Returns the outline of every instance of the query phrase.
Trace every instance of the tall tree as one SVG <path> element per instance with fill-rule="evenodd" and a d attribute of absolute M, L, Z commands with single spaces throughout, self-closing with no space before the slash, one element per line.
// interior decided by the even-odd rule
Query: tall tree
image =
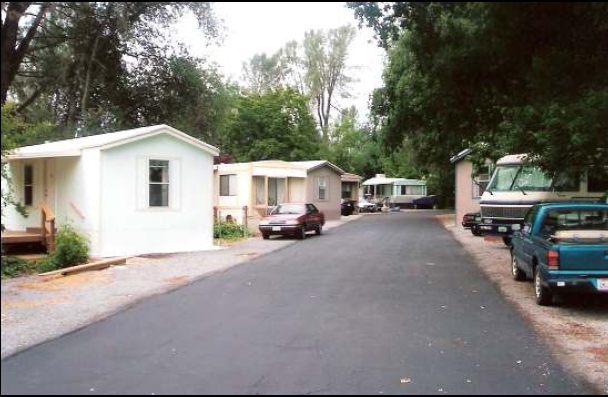
<path fill-rule="evenodd" d="M 252 95 L 242 96 L 238 101 L 232 118 L 222 138 L 222 150 L 230 155 L 237 161 L 244 162 L 266 160 L 278 160 L 293 161 L 306 160 L 315 156 L 318 151 L 319 137 L 314 120 L 309 111 L 307 98 L 290 89 L 271 91 L 262 95 Z"/>
<path fill-rule="evenodd" d="M 124 126 L 131 126 L 161 124 L 169 124 L 188 133 L 197 138 L 214 145 L 219 145 L 220 137 L 224 130 L 237 100 L 237 89 L 223 82 L 218 72 L 206 66 L 199 60 L 185 56 L 173 56 L 139 69 L 128 77 L 129 94 L 120 106 L 121 110 L 120 118 Z"/>
<path fill-rule="evenodd" d="M 451 180 L 448 158 L 463 148 L 484 142 L 490 156 L 495 157 L 508 153 L 528 152 L 550 173 L 562 172 L 565 168 L 575 171 L 584 168 L 604 168 L 608 163 L 608 111 L 608 51 L 608 25 L 606 21 L 608 5 L 602 3 L 438 3 L 350 3 L 362 21 L 376 28 L 382 43 L 389 48 L 389 59 L 384 78 L 384 89 L 377 91 L 374 111 L 380 123 L 385 147 L 398 151 L 406 141 L 413 146 L 417 163 L 432 168 Z M 446 184 L 443 194 L 450 195 L 451 187 Z"/>
<path fill-rule="evenodd" d="M 305 82 L 308 93 L 313 99 L 319 124 L 323 132 L 324 141 L 329 141 L 330 117 L 337 95 L 344 93 L 352 79 L 347 74 L 349 48 L 356 35 L 355 29 L 349 25 L 336 29 L 332 29 L 327 32 L 319 31 L 311 31 L 307 33 L 303 43 L 304 51 Z"/>
<path fill-rule="evenodd" d="M 380 166 L 381 162 L 381 154 L 374 132 L 368 125 L 358 125 L 358 116 L 356 108 L 352 107 L 342 112 L 338 120 L 333 127 L 329 143 L 322 142 L 319 157 L 326 159 L 339 166 L 346 171 L 366 177 L 371 177 L 376 173 Z"/>
<path fill-rule="evenodd" d="M 7 99 L 8 91 L 18 72 L 26 56 L 29 52 L 33 41 L 37 34 L 44 19 L 55 7 L 53 3 L 47 2 L 38 5 L 32 2 L 2 2 L 2 16 L 0 64 L 1 64 L 0 81 L 1 102 L 3 106 Z M 29 20 L 26 15 L 31 6 L 34 10 L 33 19 Z"/>
<path fill-rule="evenodd" d="M 5 103 L 17 77 L 21 75 L 31 80 L 29 91 L 30 97 L 20 98 L 22 108 L 31 103 L 45 88 L 44 83 L 65 75 L 77 88 L 72 96 L 76 102 L 72 104 L 78 113 L 86 114 L 93 91 L 92 86 L 100 71 L 110 70 L 108 63 L 127 55 L 132 55 L 138 60 L 144 56 L 150 59 L 161 56 L 165 46 L 161 38 L 166 37 L 166 27 L 188 11 L 196 16 L 203 31 L 210 36 L 217 35 L 217 25 L 210 3 L 184 2 L 108 2 L 104 3 L 90 2 L 56 2 L 50 3 L 2 2 L 2 103 Z M 53 69 L 40 69 L 41 57 L 48 57 L 50 52 L 63 61 Z"/>
<path fill-rule="evenodd" d="M 349 74 L 348 60 L 350 47 L 356 35 L 356 29 L 351 26 L 345 26 L 327 31 L 310 31 L 306 33 L 302 44 L 295 41 L 288 42 L 279 52 L 272 56 L 261 54 L 255 56 L 244 66 L 244 75 L 247 88 L 250 92 L 260 94 L 271 88 L 288 87 L 310 98 L 312 108 L 323 133 L 323 139 L 327 143 L 330 138 L 331 116 L 336 107 L 336 102 L 340 96 L 348 97 L 349 84 L 354 80 Z"/>
<path fill-rule="evenodd" d="M 267 92 L 272 89 L 277 89 L 283 86 L 285 78 L 285 65 L 282 52 L 281 50 L 275 54 L 270 56 L 264 53 L 255 55 L 247 62 L 243 64 L 243 76 L 247 90 L 253 94 L 259 95 Z"/>

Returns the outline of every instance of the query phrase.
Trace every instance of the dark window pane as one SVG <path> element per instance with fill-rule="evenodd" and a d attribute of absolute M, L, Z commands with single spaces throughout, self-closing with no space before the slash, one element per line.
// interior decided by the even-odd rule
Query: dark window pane
<path fill-rule="evenodd" d="M 150 207 L 169 207 L 169 185 L 150 185 Z"/>
<path fill-rule="evenodd" d="M 608 172 L 602 172 L 596 171 L 594 172 L 590 172 L 588 182 L 588 191 L 592 193 L 604 193 L 608 192 Z"/>
<path fill-rule="evenodd" d="M 33 186 L 25 186 L 24 191 L 24 204 L 27 206 L 32 206 L 33 204 L 33 194 L 34 196 L 33 190 Z"/>
<path fill-rule="evenodd" d="M 169 183 L 169 161 L 150 161 L 150 183 Z"/>
<path fill-rule="evenodd" d="M 236 196 L 236 189 L 237 175 L 224 175 L 220 177 L 220 196 L 226 197 L 229 196 Z"/>
<path fill-rule="evenodd" d="M 33 179 L 34 181 L 33 172 L 33 166 L 29 166 L 29 165 L 24 167 L 24 185 L 27 186 L 29 185 L 33 185 Z"/>

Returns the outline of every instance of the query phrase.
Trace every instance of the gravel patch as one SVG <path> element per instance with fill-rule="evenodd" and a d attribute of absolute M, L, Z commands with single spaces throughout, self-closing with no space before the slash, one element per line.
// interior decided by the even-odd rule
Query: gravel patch
<path fill-rule="evenodd" d="M 511 278 L 510 263 L 510 251 L 499 241 L 487 241 L 482 238 L 474 237 L 468 230 L 454 226 L 453 217 L 440 217 L 439 219 L 445 226 L 474 258 L 483 272 L 497 287 L 506 299 L 516 307 L 533 325 L 538 333 L 546 339 L 555 357 L 574 375 L 583 381 L 595 387 L 599 394 L 608 395 L 608 299 L 602 297 L 580 296 L 566 297 L 555 307 L 547 308 L 536 305 L 532 283 L 517 283 Z"/>
<path fill-rule="evenodd" d="M 275 252 L 297 243 L 297 240 L 280 238 L 265 242 L 260 238 L 254 238 L 206 252 L 132 258 L 123 266 L 113 267 L 102 271 L 85 273 L 72 276 L 45 279 L 32 277 L 3 281 L 1 285 L 1 358 L 3 359 L 36 345 L 65 335 L 126 309 L 149 297 L 169 292 L 240 265 L 245 265 L 253 259 Z M 339 221 L 329 222 L 323 230 L 327 232 L 346 223 L 358 220 L 362 216 L 351 216 Z"/>

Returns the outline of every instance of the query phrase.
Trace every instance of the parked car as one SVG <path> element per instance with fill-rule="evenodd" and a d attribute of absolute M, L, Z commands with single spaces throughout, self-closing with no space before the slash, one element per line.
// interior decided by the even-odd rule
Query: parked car
<path fill-rule="evenodd" d="M 544 306 L 551 305 L 555 294 L 559 292 L 572 292 L 602 294 L 608 294 L 608 204 L 584 204 L 562 203 L 560 204 L 543 204 L 533 207 L 525 219 L 522 231 L 516 232 L 513 237 L 512 258 L 512 269 L 514 280 L 524 281 L 530 278 L 534 279 L 537 303 Z"/>
<path fill-rule="evenodd" d="M 431 196 L 426 196 L 421 198 L 415 199 L 413 202 L 413 207 L 416 209 L 433 209 L 437 206 L 438 196 L 436 195 L 429 195 Z"/>
<path fill-rule="evenodd" d="M 372 203 L 367 199 L 363 197 L 362 196 L 359 200 L 359 211 L 363 213 L 373 213 L 378 211 L 378 207 L 377 205 Z"/>
<path fill-rule="evenodd" d="M 350 216 L 354 214 L 356 210 L 356 202 L 351 201 L 353 200 L 342 199 L 341 206 L 341 215 L 344 216 Z"/>
<path fill-rule="evenodd" d="M 478 237 L 483 236 L 480 229 L 481 221 L 481 212 L 475 213 L 469 213 L 464 215 L 462 222 L 462 226 L 466 229 L 470 229 L 473 235 Z"/>
<path fill-rule="evenodd" d="M 314 231 L 317 235 L 321 235 L 325 224 L 325 215 L 312 204 L 281 204 L 274 209 L 271 214 L 263 219 L 260 223 L 259 229 L 264 239 L 267 240 L 272 236 L 294 236 L 304 240 L 308 232 Z"/>

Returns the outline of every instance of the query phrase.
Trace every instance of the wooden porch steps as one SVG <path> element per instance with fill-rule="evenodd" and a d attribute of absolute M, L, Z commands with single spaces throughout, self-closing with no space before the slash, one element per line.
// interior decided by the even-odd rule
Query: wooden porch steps
<path fill-rule="evenodd" d="M 31 231 L 21 232 L 10 231 L 6 231 L 1 233 L 1 244 L 4 245 L 27 244 L 31 244 L 38 243 L 43 244 L 45 243 L 45 239 L 42 233 L 30 232 Z"/>
<path fill-rule="evenodd" d="M 28 245 L 32 246 L 41 245 L 49 253 L 54 251 L 55 247 L 55 238 L 56 234 L 55 217 L 52 211 L 46 203 L 42 203 L 39 208 L 41 213 L 41 228 L 28 228 L 25 232 L 17 231 L 3 231 L 1 234 L 1 242 L 3 253 L 5 248 L 10 249 L 10 248 Z"/>

